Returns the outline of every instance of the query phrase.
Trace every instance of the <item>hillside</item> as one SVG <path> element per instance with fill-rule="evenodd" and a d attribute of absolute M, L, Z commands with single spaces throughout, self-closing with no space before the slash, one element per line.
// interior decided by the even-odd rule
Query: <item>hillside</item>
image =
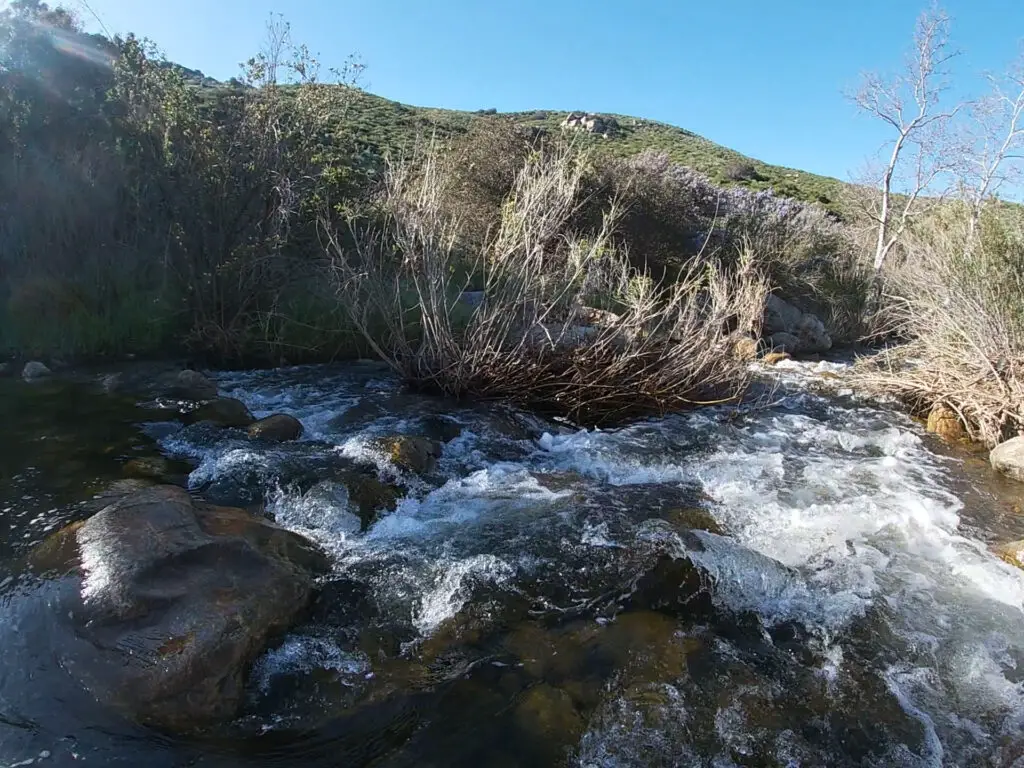
<path fill-rule="evenodd" d="M 658 122 L 623 115 L 603 115 L 616 121 L 619 127 L 609 136 L 582 133 L 581 139 L 590 142 L 600 151 L 619 156 L 631 156 L 647 150 L 664 151 L 674 161 L 701 171 L 721 183 L 739 183 L 755 189 L 771 189 L 777 194 L 821 204 L 835 210 L 845 184 L 840 180 L 760 162 L 684 129 Z M 475 120 L 510 119 L 523 126 L 547 133 L 559 132 L 569 112 L 540 110 L 531 112 L 497 113 L 491 111 L 469 112 L 409 106 L 365 92 L 357 92 L 344 122 L 354 130 L 358 141 L 375 154 L 393 153 L 410 147 L 417 137 L 436 135 L 440 139 L 466 132 Z M 737 178 L 736 169 L 742 169 L 741 178 Z"/>

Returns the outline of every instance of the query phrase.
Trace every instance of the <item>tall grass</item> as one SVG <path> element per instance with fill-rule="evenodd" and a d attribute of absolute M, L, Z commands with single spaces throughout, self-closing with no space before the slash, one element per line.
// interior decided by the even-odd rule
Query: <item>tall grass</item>
<path fill-rule="evenodd" d="M 331 238 L 342 302 L 374 351 L 413 385 L 449 395 L 499 398 L 568 417 L 580 423 L 598 423 L 736 399 L 744 393 L 750 375 L 740 340 L 757 332 L 767 286 L 744 257 L 732 271 L 709 265 L 691 267 L 673 283 L 660 284 L 631 266 L 627 254 L 615 246 L 616 206 L 610 204 L 599 227 L 586 234 L 569 228 L 579 209 L 581 184 L 587 167 L 587 156 L 565 149 L 532 154 L 516 175 L 512 190 L 500 207 L 499 224 L 480 252 L 467 258 L 459 247 L 462 224 L 443 199 L 448 186 L 435 152 L 419 163 L 390 166 L 380 201 L 383 224 L 372 231 L 358 233 L 353 251 Z M 484 287 L 474 306 L 467 306 L 463 291 L 474 280 Z"/>

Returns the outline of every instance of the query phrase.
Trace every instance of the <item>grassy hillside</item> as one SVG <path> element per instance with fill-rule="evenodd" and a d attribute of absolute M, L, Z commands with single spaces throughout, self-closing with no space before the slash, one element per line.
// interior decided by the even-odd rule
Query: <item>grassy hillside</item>
<path fill-rule="evenodd" d="M 719 183 L 739 183 L 755 189 L 771 189 L 780 195 L 818 203 L 835 210 L 845 184 L 836 179 L 760 162 L 684 129 L 662 123 L 622 115 L 607 115 L 617 120 L 620 129 L 611 137 L 583 134 L 580 139 L 591 143 L 601 151 L 618 156 L 629 156 L 648 150 L 664 151 L 676 162 L 701 171 Z M 466 132 L 474 121 L 504 118 L 544 133 L 557 133 L 568 112 L 543 110 L 513 113 L 467 112 L 409 106 L 365 92 L 358 92 L 343 122 L 355 132 L 358 141 L 375 154 L 397 153 L 410 147 L 418 137 L 436 136 L 441 139 Z M 736 169 L 745 167 L 754 171 L 739 179 L 734 178 Z"/>

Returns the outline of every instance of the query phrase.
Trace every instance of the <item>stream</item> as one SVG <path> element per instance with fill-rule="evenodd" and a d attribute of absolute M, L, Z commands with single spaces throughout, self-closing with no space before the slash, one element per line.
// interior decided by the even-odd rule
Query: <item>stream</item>
<path fill-rule="evenodd" d="M 993 543 L 1024 538 L 1024 492 L 991 472 L 982 458 L 954 454 L 897 410 L 857 398 L 842 387 L 844 363 L 787 363 L 765 372 L 757 401 L 644 421 L 614 430 L 584 430 L 495 405 L 453 402 L 407 393 L 385 369 L 366 363 L 217 374 L 221 394 L 243 400 L 257 417 L 282 412 L 298 417 L 307 430 L 300 442 L 254 446 L 241 431 L 182 425 L 167 407 L 143 394 L 109 394 L 87 373 L 36 383 L 0 379 L 0 649 L 0 765 L 193 766 L 1024 766 L 1024 574 L 989 553 Z M 165 457 L 193 490 L 216 503 L 260 508 L 282 525 L 319 542 L 334 563 L 308 618 L 260 658 L 250 674 L 245 712 L 209 738 L 173 739 L 126 722 L 94 700 L 67 676 L 44 619 L 57 587 L 23 566 L 31 547 L 97 505 L 89 503 L 137 457 Z M 351 464 L 366 465 L 402 491 L 396 507 L 364 526 L 337 472 Z M 436 469 L 422 477 L 403 472 L 375 447 L 374 437 L 423 434 L 446 442 Z M 686 588 L 684 562 L 700 573 L 700 590 Z"/>

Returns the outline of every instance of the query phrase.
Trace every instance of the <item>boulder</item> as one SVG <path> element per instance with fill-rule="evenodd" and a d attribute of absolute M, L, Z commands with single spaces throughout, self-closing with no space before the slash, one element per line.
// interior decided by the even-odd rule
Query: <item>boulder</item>
<path fill-rule="evenodd" d="M 238 509 L 198 505 L 182 488 L 156 485 L 123 498 L 99 512 L 75 530 L 79 553 L 81 589 L 75 591 L 77 603 L 67 612 L 83 642 L 62 663 L 97 699 L 144 724 L 175 733 L 195 732 L 236 716 L 242 703 L 246 672 L 271 639 L 292 626 L 312 599 L 315 577 L 329 568 L 329 560 L 306 539 Z"/>
<path fill-rule="evenodd" d="M 217 397 L 218 391 L 217 384 L 201 373 L 194 370 L 182 370 L 169 379 L 166 389 L 169 396 L 187 400 L 200 401 L 211 400 Z"/>
<path fill-rule="evenodd" d="M 771 293 L 766 300 L 764 315 L 763 332 L 774 349 L 792 354 L 812 354 L 828 351 L 832 346 L 832 341 L 822 321 L 814 315 L 803 311 L 775 295 Z"/>
<path fill-rule="evenodd" d="M 381 512 L 393 511 L 404 494 L 400 488 L 383 482 L 374 476 L 358 470 L 345 470 L 337 474 L 337 480 L 347 489 L 350 509 L 358 515 L 362 530 L 369 528 Z"/>
<path fill-rule="evenodd" d="M 1024 569 L 1024 540 L 997 545 L 993 548 L 993 552 L 1001 559 L 1010 564 L 1019 568 Z"/>
<path fill-rule="evenodd" d="M 613 117 L 581 112 L 571 112 L 563 121 L 561 125 L 563 130 L 576 130 L 599 135 L 606 137 L 610 137 L 618 133 L 620 128 L 617 120 Z"/>
<path fill-rule="evenodd" d="M 443 445 L 437 441 L 425 437 L 403 435 L 377 439 L 374 443 L 374 447 L 386 454 L 395 465 L 402 469 L 418 474 L 428 474 L 435 468 L 437 460 L 442 455 Z"/>
<path fill-rule="evenodd" d="M 969 436 L 957 413 L 947 406 L 941 403 L 936 403 L 929 413 L 926 427 L 928 432 L 933 433 L 946 440 L 952 442 L 969 439 Z"/>
<path fill-rule="evenodd" d="M 219 426 L 230 428 L 247 428 L 254 422 L 254 418 L 244 403 L 236 399 L 228 398 L 218 398 L 185 415 L 188 423 L 210 422 Z"/>
<path fill-rule="evenodd" d="M 53 372 L 44 364 L 37 361 L 31 361 L 26 363 L 22 371 L 22 378 L 27 381 L 37 380 L 51 376 Z"/>
<path fill-rule="evenodd" d="M 739 337 L 732 346 L 732 354 L 734 358 L 744 361 L 753 361 L 757 356 L 758 348 L 758 344 L 757 340 L 749 336 L 744 336 Z"/>
<path fill-rule="evenodd" d="M 1024 437 L 1018 436 L 1000 444 L 991 450 L 989 457 L 993 469 L 1015 480 L 1024 482 Z"/>
<path fill-rule="evenodd" d="M 248 426 L 248 434 L 251 439 L 259 439 L 276 442 L 283 442 L 297 440 L 302 436 L 304 429 L 300 421 L 291 415 L 283 414 L 275 414 L 254 422 Z"/>
<path fill-rule="evenodd" d="M 164 457 L 155 456 L 131 459 L 124 464 L 122 471 L 125 477 L 142 480 L 149 480 L 157 482 L 183 486 L 187 485 L 187 479 L 189 472 L 182 466 Z"/>
<path fill-rule="evenodd" d="M 664 515 L 665 519 L 680 529 L 689 530 L 701 530 L 724 536 L 725 532 L 711 513 L 700 507 L 684 507 L 668 510 Z"/>

